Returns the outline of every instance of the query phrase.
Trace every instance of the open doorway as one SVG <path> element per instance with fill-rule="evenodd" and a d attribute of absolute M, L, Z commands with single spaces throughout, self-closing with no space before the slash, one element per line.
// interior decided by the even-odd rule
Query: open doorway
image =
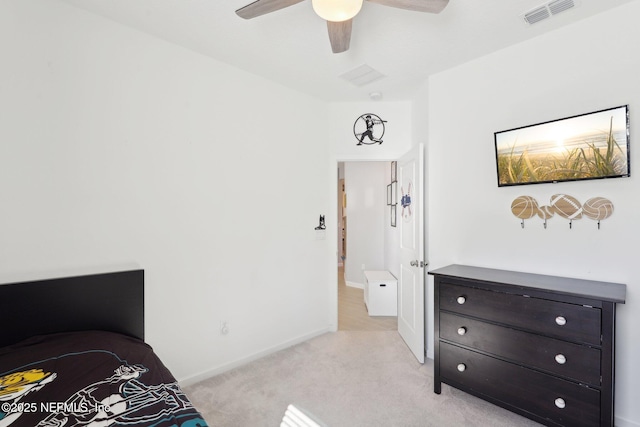
<path fill-rule="evenodd" d="M 386 242 L 391 232 L 390 211 L 387 201 L 386 187 L 390 176 L 390 162 L 374 161 L 338 162 L 337 194 L 338 198 L 338 231 L 338 330 L 366 331 L 397 330 L 397 316 L 369 316 L 364 300 L 364 270 L 386 270 L 389 256 Z"/>

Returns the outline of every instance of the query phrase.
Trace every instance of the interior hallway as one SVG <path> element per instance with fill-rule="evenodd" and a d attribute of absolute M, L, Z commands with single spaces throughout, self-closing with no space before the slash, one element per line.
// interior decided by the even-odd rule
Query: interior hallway
<path fill-rule="evenodd" d="M 364 290 L 352 287 L 346 285 L 344 278 L 344 267 L 338 267 L 338 330 L 349 331 L 393 331 L 397 330 L 397 317 L 393 316 L 369 316 L 364 301 Z"/>

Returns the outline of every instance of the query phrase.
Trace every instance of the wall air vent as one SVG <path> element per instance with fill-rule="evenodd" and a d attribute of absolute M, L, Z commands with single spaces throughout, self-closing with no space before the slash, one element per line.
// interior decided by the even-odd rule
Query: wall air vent
<path fill-rule="evenodd" d="M 533 24 L 541 21 L 550 17 L 550 13 L 545 5 L 526 13 L 524 16 L 525 21 L 529 24 Z"/>
<path fill-rule="evenodd" d="M 576 0 L 553 0 L 527 12 L 522 15 L 525 22 L 531 25 L 570 9 L 576 6 Z"/>
<path fill-rule="evenodd" d="M 548 7 L 552 15 L 555 15 L 562 12 L 572 8 L 575 7 L 575 2 L 572 0 L 556 0 L 549 3 Z"/>

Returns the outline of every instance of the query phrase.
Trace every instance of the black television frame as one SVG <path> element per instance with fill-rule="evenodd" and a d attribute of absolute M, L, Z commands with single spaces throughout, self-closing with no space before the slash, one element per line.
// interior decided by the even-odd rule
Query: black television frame
<path fill-rule="evenodd" d="M 529 125 L 496 132 L 494 134 L 495 161 L 497 176 L 498 187 L 506 187 L 511 186 L 561 182 L 630 177 L 631 173 L 630 150 L 630 122 L 628 105 L 619 106 Z M 602 175 L 572 176 L 541 178 L 536 177 L 532 179 L 509 181 L 501 179 L 504 173 L 508 174 L 510 166 L 505 167 L 504 162 L 508 161 L 500 158 L 505 155 L 504 144 L 499 144 L 499 139 L 508 138 L 516 138 L 526 132 L 550 130 L 555 127 L 588 120 L 605 119 L 605 115 L 610 112 L 618 114 L 618 120 L 622 115 L 624 109 L 624 124 L 622 128 L 618 123 L 616 133 L 624 136 L 624 142 L 619 144 L 613 139 L 615 143 L 614 149 L 619 149 L 619 156 L 626 157 L 626 171 L 618 169 L 613 173 Z M 517 159 L 519 163 L 516 168 L 525 163 L 524 167 L 529 170 L 537 168 L 527 159 L 529 152 L 533 151 L 537 156 L 538 152 L 553 157 L 550 139 L 530 143 L 516 150 L 517 144 L 515 143 L 510 146 L 510 151 L 506 155 Z M 569 139 L 575 150 L 583 150 L 576 155 L 586 160 L 585 148 L 592 150 L 590 154 L 594 156 L 596 145 L 590 146 L 588 140 L 595 140 L 595 130 L 588 135 L 584 133 L 570 135 Z M 557 172 L 561 170 L 575 174 L 580 171 L 564 168 L 550 168 L 550 172 Z M 605 137 L 607 141 L 612 138 L 613 118 L 611 118 L 609 132 Z M 548 157 L 543 160 L 551 164 Z M 606 129 L 600 129 L 601 134 Z M 604 157 L 598 154 L 597 157 Z"/>

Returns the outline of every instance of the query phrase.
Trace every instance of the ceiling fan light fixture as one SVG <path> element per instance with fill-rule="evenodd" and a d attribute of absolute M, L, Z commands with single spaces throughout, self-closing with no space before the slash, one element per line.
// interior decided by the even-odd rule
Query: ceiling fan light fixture
<path fill-rule="evenodd" d="M 332 22 L 342 22 L 351 19 L 357 15 L 361 8 L 364 0 L 312 0 L 312 5 L 315 13 L 325 20 Z"/>

